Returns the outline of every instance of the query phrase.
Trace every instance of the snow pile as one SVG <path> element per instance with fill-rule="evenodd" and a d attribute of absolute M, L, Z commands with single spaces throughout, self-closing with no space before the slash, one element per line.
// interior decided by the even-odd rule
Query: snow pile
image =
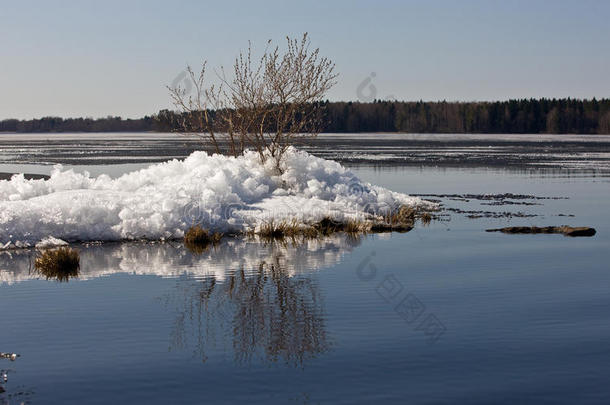
<path fill-rule="evenodd" d="M 340 220 L 358 218 L 401 205 L 424 205 L 422 200 L 362 182 L 353 173 L 336 162 L 315 157 L 307 153 L 291 148 L 286 154 L 282 169 L 283 173 L 279 176 L 270 161 L 265 165 L 261 164 L 256 153 L 250 152 L 238 158 L 195 152 L 184 160 L 173 160 L 159 164 L 112 179 L 106 175 L 93 178 L 87 173 L 82 174 L 56 166 L 49 180 L 25 180 L 22 174 L 0 182 L 0 248 L 32 246 L 51 237 L 67 241 L 160 240 L 183 237 L 185 230 L 197 223 L 206 228 L 222 232 L 255 229 L 271 219 L 278 220 L 295 218 L 304 223 L 311 223 L 327 216 Z"/>
<path fill-rule="evenodd" d="M 37 243 L 36 243 L 35 247 L 40 249 L 54 247 L 60 246 L 64 246 L 68 245 L 68 243 L 60 239 L 51 236 L 44 238 Z"/>

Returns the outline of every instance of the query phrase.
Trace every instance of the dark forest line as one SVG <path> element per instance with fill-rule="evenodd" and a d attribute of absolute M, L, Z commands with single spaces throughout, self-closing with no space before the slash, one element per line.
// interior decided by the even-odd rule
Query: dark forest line
<path fill-rule="evenodd" d="M 324 102 L 323 132 L 340 133 L 379 132 L 433 133 L 537 133 L 610 134 L 610 99 L 591 100 L 569 99 L 548 99 L 542 98 L 487 102 L 399 102 L 395 101 L 351 102 Z M 180 130 L 180 114 L 167 110 L 162 110 L 157 114 L 139 119 L 123 119 L 119 117 L 94 118 L 73 118 L 47 117 L 29 120 L 6 119 L 0 122 L 0 132 L 140 132 L 149 131 L 166 132 Z"/>

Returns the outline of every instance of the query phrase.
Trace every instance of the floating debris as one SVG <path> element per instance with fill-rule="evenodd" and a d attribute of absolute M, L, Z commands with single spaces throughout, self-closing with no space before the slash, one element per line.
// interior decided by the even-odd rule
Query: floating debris
<path fill-rule="evenodd" d="M 449 207 L 444 210 L 460 214 L 465 214 L 467 218 L 473 219 L 482 218 L 530 218 L 539 216 L 540 215 L 521 212 L 510 212 L 506 211 L 502 212 L 495 211 L 473 210 L 461 210 L 463 209 Z"/>
<path fill-rule="evenodd" d="M 487 229 L 486 232 L 499 232 L 511 234 L 561 234 L 574 237 L 581 236 L 594 236 L 596 232 L 595 228 L 585 227 L 572 227 L 563 225 L 565 226 L 530 227 L 522 226 L 517 226 L 494 229 Z"/>
<path fill-rule="evenodd" d="M 446 198 L 465 201 L 472 200 L 504 200 L 508 199 L 515 200 L 553 200 L 568 199 L 568 197 L 550 197 L 530 195 L 522 194 L 504 193 L 502 194 L 411 194 L 411 196 L 424 197 L 431 197 Z"/>
<path fill-rule="evenodd" d="M 507 205 L 523 205 L 528 206 L 541 205 L 543 204 L 538 203 L 523 201 L 497 200 L 499 201 L 485 202 L 480 203 L 480 205 L 496 206 Z"/>
<path fill-rule="evenodd" d="M 14 353 L 8 353 L 0 352 L 0 358 L 4 358 L 8 359 L 12 361 L 15 361 L 21 355 Z"/>
<path fill-rule="evenodd" d="M 441 205 L 445 202 L 453 201 L 463 203 L 473 203 L 477 202 L 480 206 L 542 206 L 541 200 L 556 200 L 567 199 L 567 197 L 543 196 L 539 196 L 523 194 L 504 193 L 502 194 L 416 194 L 412 195 L 425 199 L 425 201 L 432 201 Z M 461 214 L 470 219 L 491 218 L 531 218 L 539 216 L 539 214 L 529 213 L 520 211 L 514 212 L 505 211 L 473 210 L 468 210 L 456 207 L 446 207 L 445 211 Z M 430 199 L 430 196 L 446 200 Z"/>

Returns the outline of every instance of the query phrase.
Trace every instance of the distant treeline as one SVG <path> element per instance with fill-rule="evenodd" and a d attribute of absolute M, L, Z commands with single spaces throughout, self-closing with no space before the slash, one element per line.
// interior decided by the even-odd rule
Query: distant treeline
<path fill-rule="evenodd" d="M 355 102 L 324 102 L 323 132 L 341 132 L 345 133 L 368 132 L 447 133 L 543 133 L 610 134 L 610 99 L 593 100 L 565 99 L 547 99 L 543 98 L 488 102 L 422 102 L 373 101 L 369 103 Z M 136 119 L 123 119 L 119 117 L 66 119 L 51 117 L 29 120 L 18 120 L 12 119 L 0 121 L 0 132 L 102 132 L 175 131 L 180 129 L 180 114 L 167 110 L 162 110 L 157 115 Z"/>
<path fill-rule="evenodd" d="M 0 121 L 0 132 L 44 133 L 49 132 L 134 132 L 155 131 L 157 121 L 156 116 L 148 116 L 138 119 L 125 119 L 109 116 L 109 117 L 96 119 L 90 118 L 75 118 L 45 117 L 38 119 L 25 120 L 9 119 Z"/>
<path fill-rule="evenodd" d="M 390 132 L 425 133 L 547 133 L 610 134 L 610 100 L 547 99 L 542 98 L 489 102 L 399 102 L 379 101 L 371 103 L 329 103 L 327 111 L 328 116 L 326 132 L 372 132 L 377 131 Z"/>

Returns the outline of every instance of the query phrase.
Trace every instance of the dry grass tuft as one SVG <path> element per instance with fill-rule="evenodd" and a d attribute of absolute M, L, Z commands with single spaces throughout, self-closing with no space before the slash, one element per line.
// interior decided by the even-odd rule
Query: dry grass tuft
<path fill-rule="evenodd" d="M 61 282 L 68 280 L 79 275 L 80 265 L 80 256 L 77 250 L 66 247 L 61 247 L 56 249 L 46 250 L 35 259 L 34 266 L 37 271 L 48 279 L 56 279 Z"/>
<path fill-rule="evenodd" d="M 315 227 L 311 226 L 306 226 L 301 229 L 301 233 L 304 239 L 317 239 L 321 237 L 320 233 L 319 232 Z"/>
<path fill-rule="evenodd" d="M 392 225 L 406 225 L 413 226 L 415 219 L 416 210 L 413 208 L 405 206 L 401 206 L 396 210 L 388 214 L 384 218 L 385 222 Z"/>
<path fill-rule="evenodd" d="M 414 208 L 405 206 L 401 206 L 393 212 L 383 216 L 382 220 L 378 222 L 374 222 L 367 220 L 348 220 L 344 222 L 336 220 L 327 216 L 312 225 L 300 223 L 296 219 L 280 221 L 271 220 L 267 222 L 255 231 L 251 230 L 246 233 L 251 237 L 258 236 L 267 240 L 279 240 L 290 239 L 294 240 L 298 238 L 309 239 L 319 239 L 333 234 L 339 232 L 347 233 L 351 236 L 373 232 L 407 232 L 413 229 L 416 219 L 420 219 L 423 224 L 428 225 L 432 219 L 432 215 L 426 212 L 420 213 Z"/>
<path fill-rule="evenodd" d="M 297 236 L 306 234 L 305 228 L 294 219 L 287 221 L 276 222 L 276 221 L 272 219 L 261 226 L 257 234 L 264 239 L 274 240 L 288 238 L 294 238 Z"/>
<path fill-rule="evenodd" d="M 246 233 L 250 236 L 257 235 L 262 238 L 268 240 L 282 240 L 288 238 L 294 240 L 298 238 L 309 239 L 319 239 L 337 232 L 345 232 L 350 234 L 365 233 L 370 225 L 361 221 L 355 221 L 339 222 L 329 217 L 325 217 L 312 225 L 302 224 L 295 219 L 278 222 L 271 220 L 260 227 L 256 232 L 252 231 Z"/>
<path fill-rule="evenodd" d="M 344 232 L 350 234 L 366 233 L 367 229 L 367 227 L 365 223 L 360 221 L 350 220 L 348 220 L 344 225 Z"/>
<path fill-rule="evenodd" d="M 324 218 L 315 224 L 314 223 L 314 227 L 318 232 L 321 236 L 327 236 L 334 233 L 342 231 L 345 229 L 345 224 L 340 222 L 336 221 L 329 217 L 324 217 Z"/>
<path fill-rule="evenodd" d="M 272 220 L 262 225 L 257 233 L 259 236 L 265 239 L 281 239 L 286 236 L 284 230 L 285 230 L 285 226 L 283 222 L 277 223 L 273 220 Z"/>
<path fill-rule="evenodd" d="M 197 225 L 188 229 L 185 235 L 184 239 L 184 243 L 187 248 L 194 253 L 199 254 L 203 253 L 207 249 L 209 245 L 217 243 L 222 239 L 223 235 L 220 233 L 211 233 Z"/>
<path fill-rule="evenodd" d="M 432 220 L 432 216 L 431 214 L 427 212 L 424 212 L 420 214 L 419 218 L 421 222 L 424 226 L 426 226 L 430 224 Z"/>
<path fill-rule="evenodd" d="M 370 230 L 372 232 L 378 233 L 389 232 L 407 232 L 413 229 L 417 212 L 414 208 L 406 206 L 400 206 L 399 208 L 383 216 L 383 220 L 380 222 L 376 222 L 371 225 Z"/>

